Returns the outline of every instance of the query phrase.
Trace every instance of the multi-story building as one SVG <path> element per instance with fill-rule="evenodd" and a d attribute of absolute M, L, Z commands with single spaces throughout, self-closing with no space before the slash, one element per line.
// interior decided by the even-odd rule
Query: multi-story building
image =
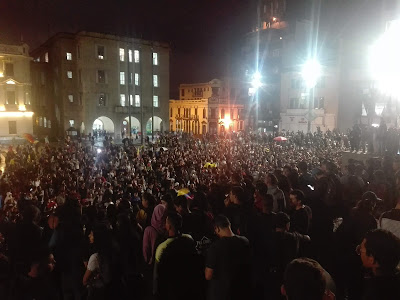
<path fill-rule="evenodd" d="M 257 2 L 257 21 L 252 31 L 245 37 L 239 60 L 242 69 L 237 73 L 246 75 L 245 81 L 248 82 L 251 91 L 249 101 L 251 109 L 249 114 L 251 127 L 264 131 L 272 131 L 279 124 L 279 130 L 300 130 L 307 131 L 308 118 L 312 119 L 311 131 L 319 127 L 323 130 L 335 128 L 338 110 L 337 79 L 338 73 L 336 67 L 338 49 L 326 42 L 317 54 L 325 73 L 313 91 L 313 96 L 306 90 L 301 74 L 301 68 L 314 52 L 311 47 L 314 43 L 312 12 L 312 0 L 263 0 Z M 252 81 L 255 74 L 259 76 L 259 85 L 257 89 L 251 86 Z M 307 111 L 311 98 L 312 104 L 311 114 Z"/>
<path fill-rule="evenodd" d="M 204 83 L 186 84 L 181 84 L 179 88 L 180 96 L 180 100 L 169 100 L 169 121 L 170 131 L 186 132 L 196 134 L 204 134 L 208 133 L 217 134 L 227 131 L 239 131 L 244 130 L 245 126 L 244 117 L 244 106 L 237 101 L 239 90 L 229 81 L 223 81 L 214 79 L 209 82 Z"/>
<path fill-rule="evenodd" d="M 65 33 L 57 34 L 31 53 L 34 60 L 33 72 L 36 79 L 34 91 L 40 105 L 39 112 L 38 133 L 46 127 L 43 119 L 50 120 L 51 128 L 57 128 L 54 134 L 63 135 L 65 131 L 72 127 L 82 134 L 87 134 L 96 129 L 104 130 L 110 134 L 114 133 L 116 137 L 129 133 L 129 122 L 132 133 L 144 132 L 148 134 L 169 129 L 163 126 L 168 117 L 169 81 L 169 46 L 163 43 L 113 35 L 90 32 L 79 32 L 75 34 Z"/>
<path fill-rule="evenodd" d="M 0 136 L 8 138 L 20 136 L 25 133 L 33 134 L 33 122 L 32 118 L 33 114 L 31 107 L 31 81 L 29 47 L 24 43 L 16 45 L 6 44 L 0 44 Z"/>

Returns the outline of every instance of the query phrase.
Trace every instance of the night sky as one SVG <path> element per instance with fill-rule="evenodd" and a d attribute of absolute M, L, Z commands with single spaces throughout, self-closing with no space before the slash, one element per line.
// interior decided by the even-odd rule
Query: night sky
<path fill-rule="evenodd" d="M 256 15 L 254 4 L 258 0 L 89 0 L 0 0 L 0 42 L 18 41 L 22 38 L 33 49 L 58 32 L 75 32 L 82 30 L 110 33 L 168 42 L 171 46 L 170 72 L 171 76 L 171 97 L 176 97 L 179 83 L 204 82 L 226 74 L 230 56 L 240 45 L 242 36 L 252 28 Z M 381 19 L 382 10 L 374 4 L 382 1 L 352 0 L 321 1 L 325 4 L 321 12 L 321 26 L 331 31 L 325 39 L 343 34 L 352 35 L 371 35 L 375 24 Z"/>

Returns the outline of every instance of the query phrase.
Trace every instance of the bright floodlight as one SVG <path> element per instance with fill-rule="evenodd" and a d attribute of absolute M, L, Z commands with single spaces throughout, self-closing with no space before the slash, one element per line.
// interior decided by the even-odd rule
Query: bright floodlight
<path fill-rule="evenodd" d="M 369 62 L 370 71 L 373 78 L 376 82 L 378 87 L 384 94 L 398 98 L 400 98 L 400 44 L 400 20 L 390 22 L 390 23 L 386 31 L 376 42 L 375 44 L 370 47 Z"/>
<path fill-rule="evenodd" d="M 99 148 L 97 150 L 98 155 L 99 154 L 103 151 Z"/>
<path fill-rule="evenodd" d="M 251 84 L 254 89 L 256 89 L 260 88 L 262 84 L 261 81 L 261 74 L 258 72 L 256 72 L 253 76 L 251 83 Z"/>
<path fill-rule="evenodd" d="M 317 60 L 313 59 L 311 59 L 306 62 L 303 66 L 302 71 L 302 76 L 305 81 L 308 88 L 314 88 L 318 80 L 321 75 L 321 66 Z"/>

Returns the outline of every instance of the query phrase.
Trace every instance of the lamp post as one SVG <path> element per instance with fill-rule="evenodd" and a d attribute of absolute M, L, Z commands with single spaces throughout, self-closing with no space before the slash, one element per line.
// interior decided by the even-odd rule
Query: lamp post
<path fill-rule="evenodd" d="M 307 132 L 309 133 L 311 132 L 312 112 L 312 107 L 315 87 L 319 78 L 321 74 L 321 66 L 317 60 L 315 59 L 310 59 L 303 65 L 302 72 L 302 76 L 306 84 L 307 91 L 308 97 L 308 117 Z"/>

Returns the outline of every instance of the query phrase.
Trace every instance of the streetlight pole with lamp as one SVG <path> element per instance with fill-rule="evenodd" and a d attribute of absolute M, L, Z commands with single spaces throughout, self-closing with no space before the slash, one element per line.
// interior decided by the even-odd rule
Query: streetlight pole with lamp
<path fill-rule="evenodd" d="M 303 66 L 301 74 L 306 84 L 308 99 L 308 117 L 307 132 L 309 133 L 311 132 L 312 112 L 312 108 L 314 96 L 315 87 L 321 75 L 321 66 L 317 60 L 315 59 L 309 59 Z"/>

